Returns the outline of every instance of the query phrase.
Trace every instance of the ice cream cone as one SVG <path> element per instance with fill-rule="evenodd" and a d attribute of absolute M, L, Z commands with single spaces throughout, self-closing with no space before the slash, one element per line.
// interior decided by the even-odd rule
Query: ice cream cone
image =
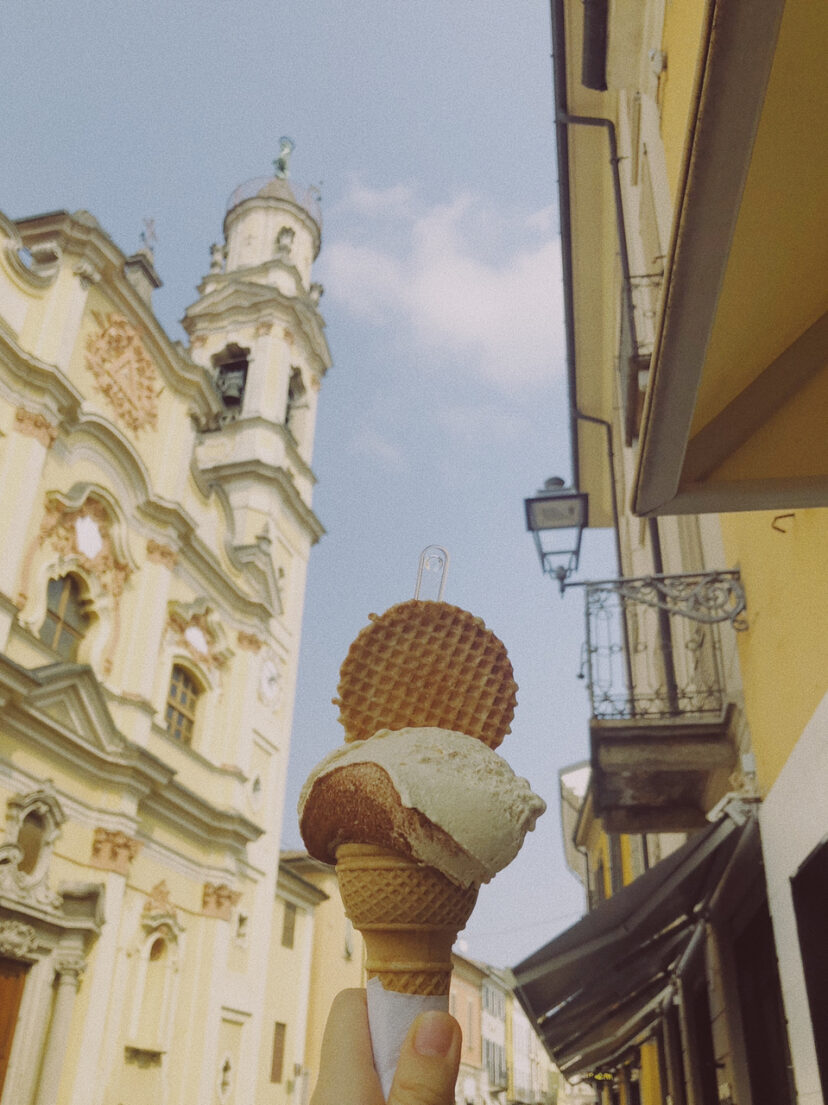
<path fill-rule="evenodd" d="M 342 844 L 336 851 L 336 867 L 342 899 L 348 916 L 365 940 L 367 954 L 366 969 L 369 978 L 377 978 L 385 990 L 412 995 L 448 995 L 452 970 L 451 949 L 472 911 L 478 894 L 478 886 L 460 887 L 433 868 L 418 864 L 378 846 L 362 844 Z"/>

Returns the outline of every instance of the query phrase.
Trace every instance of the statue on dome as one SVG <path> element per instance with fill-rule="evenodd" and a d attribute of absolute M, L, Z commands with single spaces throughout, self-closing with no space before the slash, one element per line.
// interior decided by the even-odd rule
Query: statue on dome
<path fill-rule="evenodd" d="M 274 161 L 275 176 L 279 179 L 287 179 L 289 176 L 289 165 L 290 157 L 295 147 L 294 141 L 288 137 L 284 136 L 280 138 L 280 151 L 279 155 Z"/>

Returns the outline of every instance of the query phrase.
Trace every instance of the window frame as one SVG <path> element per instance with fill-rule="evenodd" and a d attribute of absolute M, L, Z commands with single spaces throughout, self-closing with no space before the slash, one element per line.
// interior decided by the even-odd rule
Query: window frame
<path fill-rule="evenodd" d="M 196 728 L 199 700 L 204 696 L 205 687 L 192 668 L 178 661 L 174 661 L 172 665 L 167 683 L 167 690 L 165 699 L 164 724 L 167 735 L 181 745 L 191 747 Z M 183 688 L 188 697 L 187 701 L 181 701 L 180 692 L 182 684 L 185 678 L 188 684 Z M 173 717 L 179 718 L 181 724 L 173 724 Z M 176 683 L 176 677 L 179 673 L 182 678 Z M 173 695 L 175 689 L 177 694 Z"/>
<path fill-rule="evenodd" d="M 60 576 L 51 576 L 47 583 L 46 611 L 38 635 L 41 641 L 65 660 L 71 662 L 76 660 L 81 644 L 91 628 L 92 616 L 88 609 L 89 603 L 84 583 L 77 573 L 70 571 Z M 67 651 L 60 644 L 65 633 L 70 640 L 70 647 Z M 67 618 L 67 613 L 81 624 L 74 624 Z M 55 588 L 59 588 L 55 602 L 54 596 Z"/>

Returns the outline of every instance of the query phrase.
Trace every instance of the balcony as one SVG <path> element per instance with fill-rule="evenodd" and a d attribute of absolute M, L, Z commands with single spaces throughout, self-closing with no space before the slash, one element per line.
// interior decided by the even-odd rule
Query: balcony
<path fill-rule="evenodd" d="M 593 800 L 607 832 L 634 833 L 689 830 L 705 824 L 705 815 L 725 792 L 738 755 L 732 732 L 733 705 L 726 696 L 719 625 L 728 622 L 736 629 L 744 628 L 745 600 L 737 572 L 710 572 L 586 582 L 586 638 L 583 665 L 591 706 L 590 734 Z"/>

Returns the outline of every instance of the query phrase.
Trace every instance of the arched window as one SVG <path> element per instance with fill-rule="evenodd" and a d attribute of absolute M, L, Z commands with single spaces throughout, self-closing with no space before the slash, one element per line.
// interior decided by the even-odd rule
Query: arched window
<path fill-rule="evenodd" d="M 17 838 L 17 844 L 23 854 L 18 864 L 18 869 L 25 874 L 31 875 L 36 867 L 45 842 L 47 827 L 45 816 L 37 810 L 30 810 L 21 822 Z"/>
<path fill-rule="evenodd" d="M 299 368 L 293 366 L 289 380 L 287 403 L 285 419 L 285 426 L 290 432 L 297 441 L 301 435 L 301 416 L 297 413 L 308 408 L 305 385 Z"/>
<path fill-rule="evenodd" d="M 86 608 L 82 586 L 77 576 L 71 574 L 58 578 L 49 580 L 47 591 L 47 613 L 39 634 L 42 641 L 61 655 L 65 660 L 74 660 L 77 656 L 79 644 L 89 628 L 91 617 Z"/>
<path fill-rule="evenodd" d="M 170 736 L 187 744 L 191 744 L 196 715 L 197 702 L 202 690 L 194 675 L 182 665 L 177 664 L 173 666 L 166 706 L 166 728 Z"/>
<path fill-rule="evenodd" d="M 221 419 L 221 425 L 233 421 L 239 417 L 241 413 L 246 385 L 248 370 L 250 349 L 231 343 L 223 351 L 212 358 L 215 371 L 216 386 L 222 397 L 224 412 Z"/>

